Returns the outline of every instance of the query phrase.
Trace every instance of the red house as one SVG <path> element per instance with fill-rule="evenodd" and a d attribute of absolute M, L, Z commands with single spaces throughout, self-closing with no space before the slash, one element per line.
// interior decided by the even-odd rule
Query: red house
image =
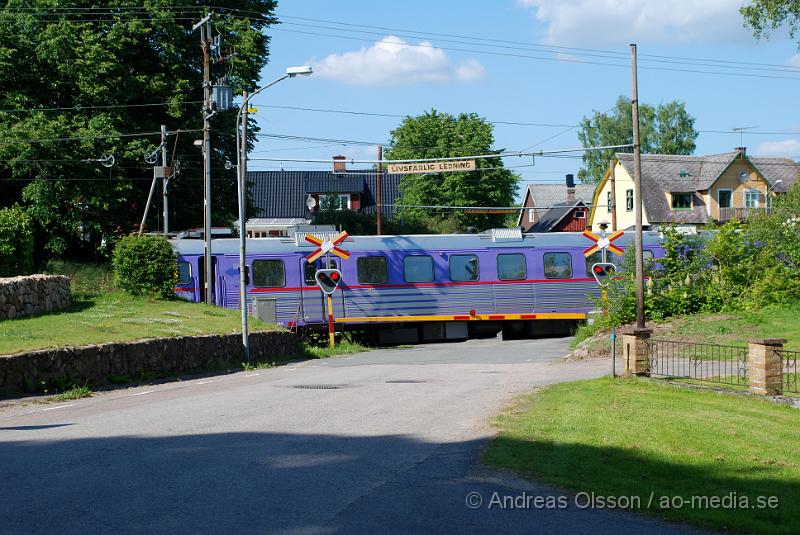
<path fill-rule="evenodd" d="M 575 184 L 573 175 L 569 173 L 566 177 L 566 186 L 559 184 L 529 184 L 522 209 L 518 222 L 524 232 L 580 232 L 587 228 L 589 209 L 595 188 L 593 184 Z"/>

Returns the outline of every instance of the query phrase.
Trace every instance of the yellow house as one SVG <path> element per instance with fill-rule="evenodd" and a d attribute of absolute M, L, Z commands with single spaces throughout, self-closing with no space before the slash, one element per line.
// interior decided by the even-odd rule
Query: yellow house
<path fill-rule="evenodd" d="M 744 218 L 750 213 L 771 207 L 771 197 L 787 191 L 797 181 L 799 166 L 792 159 L 748 157 L 745 148 L 737 148 L 734 152 L 704 156 L 663 155 L 649 154 L 641 156 L 643 226 L 653 229 L 668 225 L 701 226 L 711 221 L 718 222 Z M 632 154 L 618 153 L 596 189 L 589 218 L 592 229 L 598 232 L 600 222 L 605 222 L 614 230 L 634 227 L 634 174 Z"/>

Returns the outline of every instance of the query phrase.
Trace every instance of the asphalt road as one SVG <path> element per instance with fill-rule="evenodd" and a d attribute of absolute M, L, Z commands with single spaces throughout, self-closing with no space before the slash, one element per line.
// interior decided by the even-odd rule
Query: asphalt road
<path fill-rule="evenodd" d="M 690 529 L 623 512 L 580 508 L 571 503 L 563 510 L 490 508 L 491 500 L 506 496 L 561 496 L 561 492 L 550 490 L 486 468 L 479 463 L 480 451 L 492 433 L 491 417 L 516 395 L 542 384 L 607 374 L 609 361 L 563 362 L 567 339 L 532 341 L 483 340 L 385 350 L 270 369 L 105 392 L 88 399 L 59 403 L 13 403 L 0 409 L 0 533 L 453 533 L 544 533 L 599 534 L 695 533 Z"/>

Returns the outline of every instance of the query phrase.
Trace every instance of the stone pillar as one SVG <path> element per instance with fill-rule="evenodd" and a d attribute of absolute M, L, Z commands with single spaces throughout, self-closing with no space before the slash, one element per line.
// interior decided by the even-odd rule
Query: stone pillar
<path fill-rule="evenodd" d="M 786 339 L 753 339 L 749 341 L 748 364 L 749 391 L 754 394 L 763 395 L 782 395 L 783 366 L 780 352 L 787 341 Z"/>
<path fill-rule="evenodd" d="M 649 349 L 648 342 L 653 329 L 646 328 L 642 329 L 634 327 L 626 327 L 621 330 L 622 335 L 623 349 L 624 375 L 628 375 L 649 376 L 650 372 L 649 365 Z"/>

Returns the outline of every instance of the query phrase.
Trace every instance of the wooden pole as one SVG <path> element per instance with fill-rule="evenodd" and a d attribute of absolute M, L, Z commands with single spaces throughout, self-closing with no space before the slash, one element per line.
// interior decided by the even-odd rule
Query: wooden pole
<path fill-rule="evenodd" d="M 378 165 L 376 177 L 376 218 L 377 235 L 382 235 L 382 177 L 383 173 L 382 166 L 382 146 L 378 144 L 378 152 L 377 157 L 378 161 Z"/>
<path fill-rule="evenodd" d="M 329 348 L 333 349 L 335 345 L 334 334 L 333 302 L 331 294 L 327 294 L 327 304 L 329 336 Z"/>
<path fill-rule="evenodd" d="M 636 328 L 645 329 L 644 304 L 643 255 L 642 205 L 641 186 L 641 151 L 639 125 L 638 102 L 637 57 L 637 49 L 636 44 L 631 44 L 632 60 L 632 116 L 634 159 L 634 206 L 635 210 L 636 284 Z"/>

